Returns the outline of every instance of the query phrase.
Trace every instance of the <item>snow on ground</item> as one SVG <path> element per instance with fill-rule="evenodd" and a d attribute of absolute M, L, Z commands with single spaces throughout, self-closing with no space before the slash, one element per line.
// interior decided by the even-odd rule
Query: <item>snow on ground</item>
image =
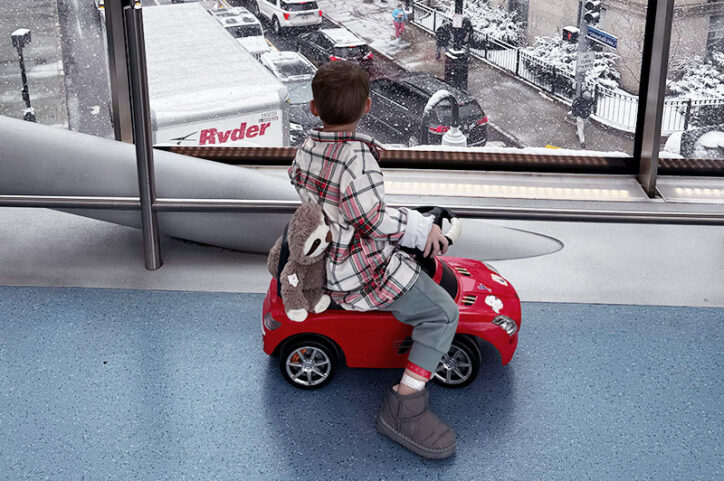
<path fill-rule="evenodd" d="M 525 36 L 523 23 L 517 20 L 517 13 L 489 4 L 488 0 L 468 0 L 465 4 L 464 14 L 469 17 L 476 31 L 495 39 L 500 40 L 515 45 L 519 45 L 523 43 Z M 437 9 L 451 16 L 454 11 L 454 1 L 450 0 L 437 0 Z"/>
<path fill-rule="evenodd" d="M 409 47 L 410 43 L 402 39 L 394 39 L 395 31 L 392 18 L 392 12 L 396 7 L 396 2 L 391 0 L 386 3 L 382 3 L 378 0 L 368 4 L 360 0 L 352 2 L 343 0 L 318 0 L 318 4 L 326 16 L 332 20 L 343 25 L 358 36 L 367 41 L 370 46 L 384 54 L 392 57 Z"/>

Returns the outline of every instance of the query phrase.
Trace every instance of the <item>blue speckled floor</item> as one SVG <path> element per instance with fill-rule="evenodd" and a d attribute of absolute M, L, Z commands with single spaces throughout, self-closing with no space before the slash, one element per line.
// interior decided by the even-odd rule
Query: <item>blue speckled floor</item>
<path fill-rule="evenodd" d="M 463 391 L 432 387 L 432 406 L 458 433 L 458 455 L 446 461 L 424 461 L 376 433 L 372 422 L 385 388 L 399 378 L 396 370 L 341 369 L 329 387 L 312 393 L 296 390 L 280 378 L 275 361 L 260 350 L 260 295 L 122 290 L 0 287 L 0 479 L 103 480 L 351 479 L 620 480 L 723 480 L 724 309 L 526 303 L 518 353 L 508 367 L 499 366 L 493 352 L 486 352 L 490 360 L 475 383 Z"/>

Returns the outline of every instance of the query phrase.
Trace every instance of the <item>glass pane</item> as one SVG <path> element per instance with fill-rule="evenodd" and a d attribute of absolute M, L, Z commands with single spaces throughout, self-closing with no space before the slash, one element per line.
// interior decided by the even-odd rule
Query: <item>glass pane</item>
<path fill-rule="evenodd" d="M 666 97 L 662 127 L 662 146 L 667 153 L 686 158 L 707 159 L 724 159 L 724 1 L 706 1 L 676 0 L 670 48 Z"/>

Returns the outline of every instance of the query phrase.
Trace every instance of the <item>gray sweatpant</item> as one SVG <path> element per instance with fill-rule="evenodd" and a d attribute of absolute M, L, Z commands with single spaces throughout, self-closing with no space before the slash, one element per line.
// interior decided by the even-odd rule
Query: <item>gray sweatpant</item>
<path fill-rule="evenodd" d="M 444 288 L 437 284 L 424 272 L 420 272 L 419 277 L 408 291 L 390 304 L 380 309 L 391 312 L 397 320 L 414 327 L 412 334 L 413 344 L 408 357 L 409 361 L 434 374 L 443 354 L 448 352 L 457 328 L 459 314 L 457 305 Z"/>

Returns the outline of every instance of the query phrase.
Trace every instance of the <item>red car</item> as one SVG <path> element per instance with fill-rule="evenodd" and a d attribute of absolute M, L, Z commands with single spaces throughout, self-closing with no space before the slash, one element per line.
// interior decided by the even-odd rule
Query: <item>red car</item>
<path fill-rule="evenodd" d="M 263 304 L 262 330 L 264 353 L 280 357 L 280 367 L 283 377 L 294 386 L 305 389 L 319 388 L 330 381 L 338 364 L 345 362 L 348 367 L 387 368 L 404 368 L 412 342 L 411 333 L 413 328 L 396 320 L 391 313 L 383 311 L 369 311 L 365 312 L 331 309 L 318 314 L 310 313 L 305 322 L 293 322 L 286 316 L 282 300 L 277 294 L 276 280 L 272 279 Z M 456 334 L 449 351 L 442 359 L 432 379 L 438 383 L 450 387 L 462 387 L 471 383 L 478 374 L 481 363 L 481 355 L 478 343 L 482 340 L 491 344 L 499 351 L 503 366 L 511 360 L 517 346 L 521 317 L 520 300 L 513 286 L 485 263 L 470 259 L 450 257 L 438 257 L 422 263 L 422 268 L 454 298 L 459 308 L 459 321 Z"/>

